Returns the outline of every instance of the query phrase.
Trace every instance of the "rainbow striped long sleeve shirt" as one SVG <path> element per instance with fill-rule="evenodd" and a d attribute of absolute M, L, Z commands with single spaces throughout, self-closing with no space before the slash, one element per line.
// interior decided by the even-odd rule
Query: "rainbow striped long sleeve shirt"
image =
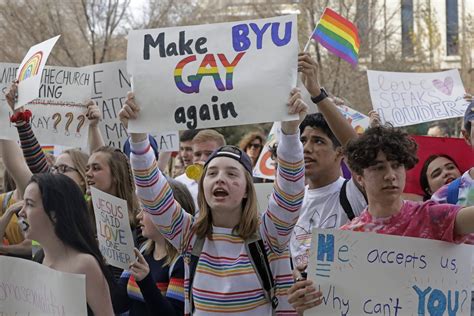
<path fill-rule="evenodd" d="M 195 307 L 193 315 L 272 315 L 272 308 L 264 296 L 264 292 L 248 256 L 243 239 L 233 233 L 231 229 L 213 226 L 212 239 L 206 238 L 196 270 L 192 287 L 193 299 Z M 289 259 L 288 246 L 292 230 L 298 218 L 304 195 L 304 175 L 303 150 L 298 134 L 294 135 L 282 135 L 278 148 L 278 169 L 273 191 L 269 200 L 268 209 L 263 213 L 260 228 L 260 234 L 263 238 L 276 286 L 276 293 L 279 300 L 276 315 L 297 315 L 287 301 L 287 291 L 293 282 Z M 132 154 L 131 161 L 138 193 L 146 211 L 153 215 L 153 220 L 163 235 L 185 256 L 191 253 L 196 237 L 193 233 L 194 218 L 183 210 L 175 200 L 166 179 L 160 172 L 147 139 L 143 142 L 131 144 L 132 152 L 141 154 Z M 185 263 L 185 315 L 191 315 L 189 300 L 187 296 L 189 283 L 189 266 Z"/>

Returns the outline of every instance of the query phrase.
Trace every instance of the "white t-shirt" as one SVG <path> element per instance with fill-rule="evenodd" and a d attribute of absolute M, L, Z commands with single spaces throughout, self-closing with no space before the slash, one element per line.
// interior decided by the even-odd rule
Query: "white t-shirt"
<path fill-rule="evenodd" d="M 188 178 L 186 174 L 185 173 L 181 175 L 176 177 L 175 180 L 183 184 L 187 187 L 191 194 L 195 205 L 196 213 L 198 210 L 198 204 L 197 200 L 198 192 L 198 182 L 192 179 Z"/>
<path fill-rule="evenodd" d="M 347 223 L 349 220 L 343 208 L 340 203 L 340 191 L 345 180 L 341 176 L 338 180 L 324 187 L 310 190 L 306 185 L 305 195 L 299 219 L 293 231 L 290 243 L 290 250 L 294 265 L 307 265 L 311 243 L 312 233 L 312 228 L 337 228 Z M 359 216 L 368 205 L 363 195 L 357 187 L 352 179 L 346 183 L 346 194 L 355 216 Z"/>

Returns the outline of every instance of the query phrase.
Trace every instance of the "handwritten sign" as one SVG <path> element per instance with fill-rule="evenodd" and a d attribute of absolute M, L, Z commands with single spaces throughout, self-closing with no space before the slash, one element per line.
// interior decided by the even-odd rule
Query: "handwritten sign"
<path fill-rule="evenodd" d="M 276 162 L 272 159 L 270 149 L 274 144 L 278 143 L 279 136 L 281 132 L 281 122 L 275 122 L 272 127 L 270 131 L 264 146 L 253 170 L 253 176 L 255 177 L 268 179 L 273 180 L 275 179 L 275 164 Z"/>
<path fill-rule="evenodd" d="M 322 305 L 304 313 L 310 315 L 325 315 L 329 316 L 352 315 L 470 315 L 471 291 L 470 275 L 472 246 L 463 244 L 459 245 L 433 240 L 328 229 L 313 229 L 312 246 L 308 269 L 308 278 L 314 281 L 323 293 Z"/>
<path fill-rule="evenodd" d="M 351 125 L 358 134 L 362 134 L 369 126 L 370 125 L 370 121 L 369 117 L 355 110 L 348 106 L 344 105 L 343 105 L 336 106 L 340 112 L 346 119 Z"/>
<path fill-rule="evenodd" d="M 42 83 L 41 78 L 42 72 L 50 53 L 60 36 L 59 35 L 55 37 L 33 46 L 29 50 L 21 62 L 16 78 L 19 82 L 18 89 L 18 100 L 14 108 L 18 108 L 25 105 L 31 101 L 39 97 L 39 89 Z"/>
<path fill-rule="evenodd" d="M 66 273 L 54 270 L 32 261 L 4 256 L 0 256 L 0 315 L 56 315 L 60 316 L 65 315 L 87 315 L 85 279 L 85 275 Z"/>
<path fill-rule="evenodd" d="M 139 119 L 129 123 L 129 130 L 134 132 L 179 130 L 216 127 L 295 119 L 297 117 L 288 115 L 286 105 L 291 88 L 296 86 L 298 49 L 296 15 L 249 21 L 132 31 L 128 34 L 128 45 L 127 68 L 133 79 L 133 90 L 141 107 L 141 113 Z"/>
<path fill-rule="evenodd" d="M 112 62 L 87 66 L 91 74 L 92 90 L 91 99 L 97 103 L 102 112 L 103 121 L 99 124 L 106 145 L 121 149 L 128 136 L 126 129 L 121 123 L 117 116 L 119 112 L 126 100 L 127 91 L 131 91 L 131 85 L 130 76 L 127 74 L 125 61 Z"/>
<path fill-rule="evenodd" d="M 78 147 L 87 147 L 88 121 L 85 115 L 87 110 L 84 104 L 90 97 L 91 86 L 90 75 L 87 69 L 66 67 L 46 66 L 42 71 L 42 75 L 37 77 L 41 79 L 38 98 L 24 106 L 33 113 L 30 123 L 36 136 L 40 143 L 45 143 Z M 9 118 L 12 114 L 6 102 L 4 93 L 8 90 L 12 81 L 10 80 L 19 69 L 16 64 L 0 63 L 0 88 L 3 92 L 0 97 L 0 119 L 8 127 L 0 129 L 0 139 L 18 139 L 18 133 L 15 127 L 9 122 Z"/>
<path fill-rule="evenodd" d="M 431 121 L 463 116 L 468 104 L 463 98 L 465 91 L 458 70 L 451 70 L 442 72 L 430 73 L 403 73 L 375 71 L 367 70 L 370 93 L 374 110 L 378 112 L 383 123 L 389 122 L 396 126 L 407 126 Z"/>
<path fill-rule="evenodd" d="M 129 269 L 129 266 L 135 257 L 133 253 L 134 243 L 130 226 L 127 203 L 126 201 L 91 187 L 91 193 L 95 215 L 99 245 L 100 250 L 108 264 L 123 269 Z"/>
<path fill-rule="evenodd" d="M 165 132 L 154 135 L 152 136 L 156 139 L 158 147 L 158 152 L 172 152 L 179 151 L 179 133 L 178 131 L 174 131 L 172 132 Z"/>

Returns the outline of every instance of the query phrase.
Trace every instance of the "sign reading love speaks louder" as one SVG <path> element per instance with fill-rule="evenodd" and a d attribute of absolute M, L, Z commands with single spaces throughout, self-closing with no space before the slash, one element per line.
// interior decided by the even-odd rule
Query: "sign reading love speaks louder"
<path fill-rule="evenodd" d="M 137 102 L 141 107 L 140 118 L 129 122 L 129 131 L 137 132 L 178 130 L 227 126 L 296 119 L 297 115 L 288 115 L 286 105 L 290 91 L 296 85 L 298 44 L 297 35 L 296 15 L 257 20 L 160 29 L 130 31 L 128 38 L 127 68 L 133 79 L 133 88 Z"/>
<path fill-rule="evenodd" d="M 465 92 L 458 70 L 451 70 L 442 72 L 430 73 L 405 73 L 374 71 L 367 70 L 370 91 L 373 107 L 380 115 L 382 123 L 389 122 L 396 126 L 406 126 L 431 121 L 463 116 L 466 109 L 469 103 L 462 98 Z"/>

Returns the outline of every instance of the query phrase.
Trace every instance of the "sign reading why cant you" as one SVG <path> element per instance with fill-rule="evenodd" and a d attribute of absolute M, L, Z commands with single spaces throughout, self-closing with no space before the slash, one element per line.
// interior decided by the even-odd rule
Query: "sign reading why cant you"
<path fill-rule="evenodd" d="M 95 216 L 97 231 L 97 237 L 99 244 L 99 248 L 107 263 L 113 266 L 123 269 L 129 269 L 130 265 L 135 258 L 133 253 L 134 243 L 130 226 L 127 203 L 126 201 L 91 187 L 91 193 Z"/>
<path fill-rule="evenodd" d="M 305 313 L 305 315 L 323 315 L 327 316 L 344 315 L 389 315 L 393 316 L 412 315 L 470 315 L 471 295 L 471 260 L 472 246 L 463 244 L 459 245 L 445 242 L 424 239 L 336 230 L 313 229 L 312 246 L 308 268 L 308 278 L 314 282 L 322 293 L 322 304 Z"/>
<path fill-rule="evenodd" d="M 166 131 L 227 126 L 293 119 L 297 116 L 288 116 L 286 104 L 291 88 L 296 86 L 298 46 L 296 16 L 292 15 L 260 20 L 193 26 L 131 31 L 128 37 L 128 49 L 127 66 L 132 79 L 136 100 L 142 109 L 139 119 L 129 122 L 129 130 L 134 132 L 155 131 Z"/>
<path fill-rule="evenodd" d="M 367 70 L 370 93 L 374 110 L 378 111 L 383 123 L 389 122 L 396 126 L 405 126 L 417 124 L 425 122 L 463 116 L 468 104 L 463 98 L 465 91 L 458 70 L 451 70 L 442 72 L 430 73 L 403 73 L 375 71 Z"/>
<path fill-rule="evenodd" d="M 4 316 L 15 315 L 49 315 L 53 316 L 74 315 L 87 316 L 85 280 L 85 275 L 66 273 L 54 270 L 32 261 L 4 256 L 0 256 L 0 315 Z"/>

